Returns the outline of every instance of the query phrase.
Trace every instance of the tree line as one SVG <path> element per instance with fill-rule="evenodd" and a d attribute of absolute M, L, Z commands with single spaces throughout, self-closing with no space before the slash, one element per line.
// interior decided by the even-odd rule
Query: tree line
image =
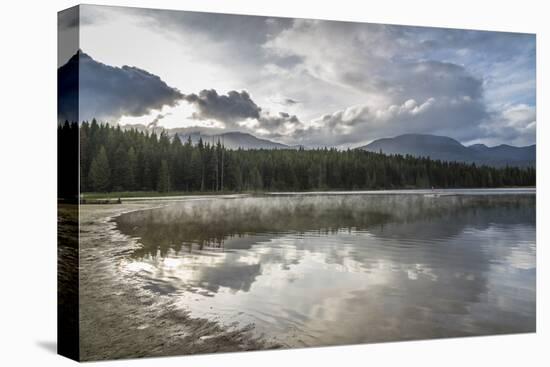
<path fill-rule="evenodd" d="M 165 133 L 147 133 L 135 130 L 124 130 L 117 126 L 93 122 L 80 124 L 66 122 L 57 129 L 61 145 L 64 139 L 74 139 L 76 130 L 80 140 L 80 187 L 82 192 L 144 191 L 231 192 L 268 190 L 277 191 L 338 190 L 421 188 L 456 188 L 534 186 L 536 181 L 535 168 L 506 167 L 499 168 L 455 162 L 447 162 L 404 155 L 387 155 L 355 149 L 339 150 L 334 148 L 285 150 L 230 150 L 225 148 L 220 141 L 205 141 L 201 139 L 194 145 L 189 137 L 184 143 L 178 136 L 172 137 Z"/>

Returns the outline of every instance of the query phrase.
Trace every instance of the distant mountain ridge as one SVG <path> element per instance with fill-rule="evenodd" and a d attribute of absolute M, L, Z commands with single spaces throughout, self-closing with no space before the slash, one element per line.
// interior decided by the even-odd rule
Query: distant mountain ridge
<path fill-rule="evenodd" d="M 399 154 L 404 155 L 408 154 L 417 157 L 428 157 L 434 160 L 453 161 L 500 167 L 508 165 L 513 166 L 527 167 L 536 165 L 536 145 L 517 147 L 504 144 L 492 147 L 481 144 L 466 146 L 456 140 L 449 137 L 424 134 L 405 134 L 391 138 L 384 138 L 376 140 L 367 145 L 356 148 L 374 152 L 382 152 L 386 154 Z M 201 137 L 205 143 L 216 144 L 219 140 L 227 149 L 298 149 L 300 146 L 292 146 L 266 139 L 259 138 L 249 133 L 233 131 L 226 132 L 222 129 L 194 126 L 196 127 L 175 128 L 169 129 L 158 126 L 147 127 L 146 125 L 138 124 L 134 125 L 123 125 L 122 129 L 134 129 L 145 132 L 153 132 L 160 134 L 163 130 L 173 137 L 177 136 L 184 144 L 190 137 L 193 144 L 197 144 Z"/>
<path fill-rule="evenodd" d="M 218 141 L 222 143 L 227 149 L 246 149 L 244 150 L 253 149 L 295 149 L 295 148 L 284 144 L 275 142 L 265 139 L 258 138 L 252 134 L 240 132 L 228 132 L 216 134 L 206 134 L 199 132 L 192 132 L 190 133 L 176 133 L 180 140 L 185 143 L 191 137 L 192 144 L 197 144 L 200 138 L 202 138 L 204 142 L 208 142 L 212 144 L 217 144 Z"/>
<path fill-rule="evenodd" d="M 386 154 L 399 154 L 404 155 L 408 154 L 417 157 L 428 157 L 435 160 L 452 161 L 481 164 L 498 167 L 509 165 L 512 166 L 535 166 L 536 162 L 536 145 L 517 147 L 503 144 L 498 146 L 490 147 L 483 144 L 476 144 L 469 146 L 465 146 L 454 139 L 448 137 L 425 134 L 405 134 L 396 137 L 379 139 L 374 141 L 367 145 L 357 148 L 373 152 L 382 152 Z"/>
<path fill-rule="evenodd" d="M 200 138 L 206 143 L 215 144 L 219 141 L 228 149 L 293 149 L 297 149 L 297 146 L 291 146 L 266 139 L 259 138 L 249 133 L 234 131 L 226 132 L 222 129 L 203 127 L 199 127 L 171 128 L 167 129 L 160 126 L 148 127 L 142 124 L 127 124 L 120 127 L 125 130 L 134 129 L 141 132 L 154 132 L 159 134 L 163 131 L 167 132 L 170 136 L 177 136 L 183 143 L 187 142 L 190 136 L 193 144 L 197 144 Z"/>

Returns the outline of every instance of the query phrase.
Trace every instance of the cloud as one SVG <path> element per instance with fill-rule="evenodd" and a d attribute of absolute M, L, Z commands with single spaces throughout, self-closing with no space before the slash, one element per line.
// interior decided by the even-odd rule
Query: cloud
<path fill-rule="evenodd" d="M 177 109 L 162 109 L 174 114 L 162 124 L 200 124 L 270 136 L 277 136 L 286 143 L 314 144 L 323 146 L 360 144 L 371 139 L 407 133 L 436 133 L 449 136 L 464 142 L 476 141 L 489 144 L 534 142 L 536 121 L 527 116 L 520 122 L 507 111 L 513 108 L 534 109 L 536 92 L 535 61 L 536 37 L 527 34 L 311 20 L 110 7 L 83 6 L 83 13 L 89 20 L 84 30 L 86 42 L 93 42 L 95 55 L 118 66 L 139 60 L 141 67 L 163 77 L 172 86 L 176 86 L 184 93 L 186 102 Z M 113 34 L 113 29 L 120 29 L 108 44 L 104 42 L 105 34 Z M 159 111 L 153 110 L 142 122 L 152 121 Z M 139 33 L 140 45 L 132 42 Z M 215 91 L 234 91 L 220 95 Z M 194 109 L 193 120 L 187 119 Z"/>
<path fill-rule="evenodd" d="M 220 59 L 224 63 L 228 58 L 239 61 L 232 63 L 232 67 L 240 67 L 240 64 L 253 64 L 264 61 L 264 56 L 261 46 L 268 40 L 270 36 L 291 25 L 293 19 L 283 18 L 277 18 L 231 14 L 223 14 L 199 12 L 144 9 L 133 9 L 134 13 L 142 16 L 147 25 L 154 27 L 156 31 L 163 32 L 171 31 L 181 35 L 190 34 L 198 36 L 208 44 L 215 44 L 221 52 L 210 55 Z"/>
<path fill-rule="evenodd" d="M 146 125 L 148 129 L 149 128 L 153 128 L 157 127 L 160 121 L 161 120 L 167 116 L 171 115 L 171 113 L 167 113 L 165 114 L 158 114 L 150 123 Z"/>
<path fill-rule="evenodd" d="M 67 63 L 70 58 L 78 51 L 78 48 L 82 41 L 81 32 L 83 27 L 105 23 L 107 19 L 106 15 L 98 7 L 82 5 L 77 5 L 70 8 L 63 10 L 58 13 L 58 68 Z"/>
<path fill-rule="evenodd" d="M 79 43 L 79 14 L 78 7 L 72 7 L 58 13 L 58 29 L 57 33 L 58 41 L 58 67 L 64 64 L 77 52 Z"/>
<path fill-rule="evenodd" d="M 412 32 L 403 27 L 369 24 L 315 21 L 311 20 L 295 20 L 293 27 L 285 30 L 265 44 L 264 48 L 274 56 L 298 56 L 302 61 L 297 68 L 317 78 L 334 85 L 352 88 L 364 94 L 365 99 L 369 99 L 371 104 L 401 103 L 410 98 L 421 99 L 442 95 L 451 97 L 465 95 L 476 98 L 481 95 L 482 80 L 472 75 L 461 65 L 436 59 L 426 59 L 422 57 L 422 52 L 425 48 Z"/>
<path fill-rule="evenodd" d="M 356 105 L 325 115 L 313 120 L 311 126 L 297 129 L 294 134 L 296 139 L 293 143 L 297 143 L 315 146 L 336 145 L 357 146 L 381 137 L 389 137 L 407 133 L 423 133 L 455 137 L 460 140 L 471 140 L 482 132 L 478 125 L 478 121 L 488 118 L 483 106 L 469 97 L 455 98 L 444 97 L 432 97 L 420 102 L 410 99 L 400 104 L 393 104 L 389 106 L 377 109 L 367 105 Z M 461 129 L 456 128 L 461 125 Z"/>
<path fill-rule="evenodd" d="M 72 28 L 77 28 L 79 24 L 80 20 L 79 15 L 79 10 L 78 5 L 64 10 L 59 12 L 58 17 L 58 31 L 63 31 Z"/>
<path fill-rule="evenodd" d="M 291 115 L 285 112 L 280 112 L 276 115 L 272 115 L 268 113 L 262 113 L 258 121 L 258 123 L 255 127 L 258 132 L 265 136 L 272 137 L 280 137 L 286 135 L 291 134 L 297 129 L 302 127 L 304 125 L 302 123 L 296 115 Z"/>
<path fill-rule="evenodd" d="M 507 105 L 492 113 L 489 118 L 481 126 L 483 139 L 474 139 L 473 142 L 483 142 L 490 145 L 494 145 L 499 144 L 503 141 L 513 145 L 522 146 L 534 144 L 536 140 L 536 107 L 524 104 L 515 104 L 513 105 Z"/>
<path fill-rule="evenodd" d="M 294 99 L 287 97 L 277 96 L 273 96 L 275 97 L 269 98 L 270 102 L 287 107 L 291 107 L 295 105 L 300 103 L 300 102 Z"/>
<path fill-rule="evenodd" d="M 188 94 L 184 96 L 184 100 L 193 105 L 196 109 L 191 118 L 197 120 L 215 120 L 222 123 L 226 129 L 228 129 L 248 132 L 266 137 L 280 137 L 293 132 L 297 127 L 302 127 L 302 123 L 296 115 L 292 115 L 286 112 L 280 112 L 275 114 L 263 109 L 257 105 L 246 91 L 230 91 L 225 95 L 221 95 L 214 89 L 203 90 L 197 94 Z"/>
<path fill-rule="evenodd" d="M 290 98 L 287 98 L 280 102 L 284 105 L 288 105 L 286 106 L 293 105 L 301 102 L 294 100 Z"/>
<path fill-rule="evenodd" d="M 59 118 L 84 121 L 95 118 L 101 121 L 117 122 L 121 116 L 141 116 L 149 114 L 152 110 L 159 110 L 165 106 L 175 106 L 183 96 L 178 90 L 169 86 L 157 76 L 139 68 L 127 66 L 113 67 L 96 61 L 84 53 L 79 51 L 68 63 L 58 69 L 58 77 L 61 85 L 67 86 L 59 89 Z M 78 87 L 79 107 L 78 111 L 70 108 L 64 101 L 71 98 Z M 75 75 L 78 75 L 78 80 L 75 84 Z M 68 86 L 64 83 L 70 83 L 72 78 L 72 84 Z"/>
<path fill-rule="evenodd" d="M 188 94 L 183 97 L 186 101 L 192 104 L 197 108 L 197 112 L 194 113 L 192 117 L 199 120 L 213 119 L 224 123 L 231 126 L 240 121 L 248 119 L 260 119 L 261 108 L 251 99 L 249 94 L 245 91 L 230 91 L 225 95 L 219 95 L 215 89 L 206 89 L 196 94 Z"/>
<path fill-rule="evenodd" d="M 514 126 L 508 113 L 495 103 L 503 100 L 514 101 L 527 99 L 534 103 L 530 96 L 534 93 L 534 37 L 530 35 L 505 33 L 437 29 L 386 25 L 331 22 L 297 19 L 291 26 L 272 38 L 264 45 L 264 49 L 275 57 L 297 56 L 302 61 L 293 67 L 294 74 L 306 74 L 327 84 L 326 93 L 333 94 L 346 88 L 355 91 L 360 96 L 341 100 L 342 107 L 312 120 L 308 126 L 296 128 L 292 142 L 317 145 L 352 144 L 405 133 L 431 133 L 449 136 L 462 141 L 528 141 L 529 131 L 534 132 L 534 120 L 521 120 L 522 129 Z M 510 134 L 494 133 L 498 128 Z"/>

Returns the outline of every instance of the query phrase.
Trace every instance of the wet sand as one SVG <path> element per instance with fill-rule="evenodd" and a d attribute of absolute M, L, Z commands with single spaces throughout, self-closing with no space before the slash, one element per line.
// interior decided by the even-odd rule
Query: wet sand
<path fill-rule="evenodd" d="M 170 204 L 165 201 L 154 201 L 125 202 L 119 205 L 82 205 L 80 211 L 80 352 L 82 361 L 196 354 L 200 353 L 231 352 L 274 348 L 278 346 L 267 343 L 252 335 L 251 330 L 253 325 L 242 327 L 235 325 L 225 327 L 212 320 L 191 318 L 187 312 L 175 306 L 169 298 L 146 290 L 128 274 L 120 271 L 121 265 L 139 245 L 136 241 L 118 232 L 112 217 L 129 211 L 146 209 Z"/>

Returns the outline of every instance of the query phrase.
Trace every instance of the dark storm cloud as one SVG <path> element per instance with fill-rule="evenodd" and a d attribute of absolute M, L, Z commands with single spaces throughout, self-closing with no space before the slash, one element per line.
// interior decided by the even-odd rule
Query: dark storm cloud
<path fill-rule="evenodd" d="M 142 116 L 166 106 L 175 106 L 183 96 L 178 90 L 169 86 L 157 76 L 138 68 L 129 66 L 113 67 L 96 61 L 84 53 L 80 51 L 58 70 L 58 77 L 61 85 L 59 98 L 59 118 L 82 121 L 95 118 L 101 121 L 116 121 L 123 116 Z M 74 95 L 76 88 L 79 88 L 79 106 L 78 117 L 76 111 L 66 108 L 64 101 Z M 80 75 L 75 82 L 75 75 Z"/>
<path fill-rule="evenodd" d="M 260 134 L 266 137 L 279 137 L 303 125 L 297 116 L 284 112 L 273 114 L 263 110 L 257 105 L 246 91 L 230 91 L 225 95 L 221 95 L 214 89 L 209 90 L 203 90 L 197 94 L 189 94 L 184 96 L 183 99 L 194 106 L 197 111 L 193 113 L 191 117 L 197 120 L 205 120 L 212 119 L 223 123 L 225 128 L 234 130 L 245 131 L 255 134 L 260 130 Z M 240 124 L 242 122 L 249 119 L 254 120 L 253 126 Z"/>
<path fill-rule="evenodd" d="M 199 120 L 212 119 L 228 124 L 233 124 L 239 121 L 245 120 L 250 118 L 255 119 L 260 119 L 261 108 L 254 102 L 246 91 L 230 91 L 225 95 L 219 95 L 216 90 L 212 89 L 208 90 L 204 89 L 198 94 L 188 94 L 183 97 L 186 101 L 192 104 L 197 108 L 197 112 L 194 113 L 192 117 Z"/>
<path fill-rule="evenodd" d="M 291 115 L 285 112 L 280 112 L 276 115 L 263 114 L 259 119 L 259 127 L 263 128 L 269 131 L 274 132 L 281 128 L 286 127 L 292 128 L 300 126 L 301 122 L 296 115 Z"/>
<path fill-rule="evenodd" d="M 161 120 L 167 116 L 171 115 L 171 113 L 168 113 L 164 114 L 158 114 L 148 125 L 147 123 L 147 128 L 153 128 L 157 127 L 160 121 Z"/>

